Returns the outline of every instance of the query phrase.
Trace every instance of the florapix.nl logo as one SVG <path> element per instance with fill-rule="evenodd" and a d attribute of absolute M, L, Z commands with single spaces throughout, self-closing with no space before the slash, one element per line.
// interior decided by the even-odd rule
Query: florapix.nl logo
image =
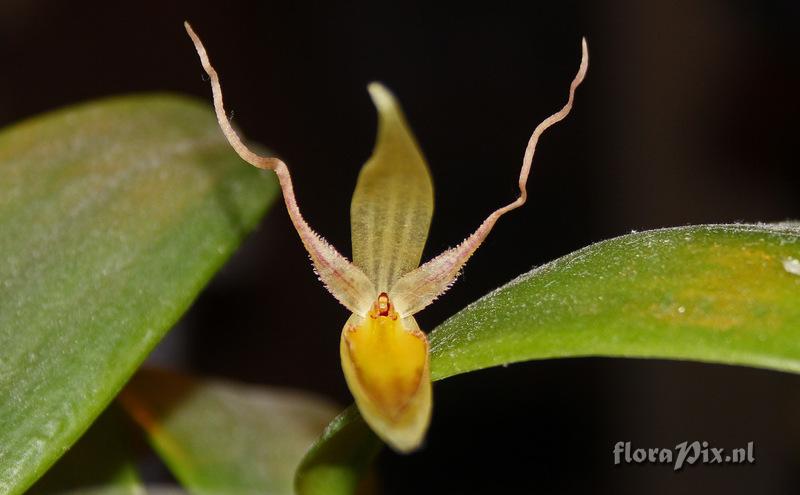
<path fill-rule="evenodd" d="M 646 448 L 632 447 L 630 441 L 618 441 L 613 448 L 613 455 L 614 465 L 631 464 L 662 464 L 672 466 L 674 471 L 680 471 L 684 466 L 697 464 L 708 465 L 739 465 L 755 463 L 754 442 L 747 442 L 746 446 L 732 449 L 713 447 L 706 441 L 685 441 L 678 444 L 673 448 Z"/>

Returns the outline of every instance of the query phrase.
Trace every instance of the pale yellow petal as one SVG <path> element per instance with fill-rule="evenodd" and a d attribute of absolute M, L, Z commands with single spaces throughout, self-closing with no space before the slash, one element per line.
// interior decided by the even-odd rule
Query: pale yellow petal
<path fill-rule="evenodd" d="M 371 157 L 362 168 L 351 204 L 351 225 L 353 252 L 353 262 L 362 269 L 375 285 L 378 292 L 386 292 L 399 277 L 417 267 L 426 241 L 433 211 L 433 188 L 429 171 L 419 147 L 409 129 L 398 103 L 389 91 L 379 83 L 371 83 L 368 89 L 378 112 L 379 120 L 376 144 Z"/>
<path fill-rule="evenodd" d="M 389 290 L 397 311 L 401 317 L 407 317 L 421 310 L 446 291 L 456 279 L 464 265 L 485 239 L 499 218 L 504 214 L 523 205 L 527 198 L 526 185 L 538 139 L 546 129 L 565 118 L 571 110 L 576 89 L 582 82 L 588 69 L 588 51 L 586 40 L 582 39 L 582 57 L 579 69 L 570 86 L 567 103 L 557 112 L 544 120 L 535 128 L 526 148 L 518 181 L 520 193 L 517 199 L 511 203 L 496 210 L 487 217 L 477 230 L 459 245 L 446 251 L 414 270 L 402 276 Z"/>
<path fill-rule="evenodd" d="M 353 314 L 342 331 L 340 350 L 342 365 L 346 380 L 362 416 L 376 434 L 397 452 L 412 452 L 421 445 L 429 425 L 432 405 L 428 354 L 428 342 L 425 335 L 418 327 L 413 317 L 402 319 L 395 317 L 370 315 L 365 318 Z"/>
<path fill-rule="evenodd" d="M 215 111 L 220 128 L 232 147 L 242 159 L 259 168 L 271 170 L 277 175 L 282 191 L 288 214 L 300 237 L 312 261 L 316 273 L 325 286 L 340 303 L 356 314 L 365 315 L 377 295 L 375 288 L 370 280 L 358 267 L 351 263 L 309 226 L 302 215 L 296 200 L 288 167 L 283 161 L 277 158 L 260 156 L 250 150 L 241 140 L 229 122 L 224 109 L 222 91 L 217 72 L 211 64 L 206 51 L 201 41 L 189 24 L 185 22 L 185 27 L 195 46 L 204 69 L 209 76 L 212 88 Z"/>

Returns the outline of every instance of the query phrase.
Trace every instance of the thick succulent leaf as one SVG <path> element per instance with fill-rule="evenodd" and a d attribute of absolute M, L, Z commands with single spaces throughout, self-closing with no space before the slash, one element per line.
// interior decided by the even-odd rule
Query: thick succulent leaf
<path fill-rule="evenodd" d="M 800 259 L 800 225 L 783 225 L 685 227 L 633 234 L 591 246 L 528 273 L 463 310 L 432 333 L 432 376 L 436 379 L 496 365 L 530 359 L 575 356 L 607 356 L 667 358 L 752 366 L 800 373 L 800 275 L 795 267 Z"/>
<path fill-rule="evenodd" d="M 244 164 L 228 147 L 208 106 L 181 97 L 155 95 L 114 98 L 54 112 L 0 131 L 0 388 L 0 493 L 20 493 L 38 478 L 89 426 L 243 238 L 256 223 L 278 191 L 272 176 Z"/>
<path fill-rule="evenodd" d="M 293 475 L 303 455 L 339 409 L 328 402 L 312 396 L 293 391 L 232 384 L 218 381 L 193 379 L 165 371 L 143 369 L 138 372 L 119 397 L 123 406 L 147 433 L 154 448 L 175 476 L 190 493 L 216 495 L 292 494 Z"/>
<path fill-rule="evenodd" d="M 369 87 L 369 92 L 378 111 L 379 121 L 377 138 L 373 154 L 361 169 L 351 204 L 351 230 L 353 253 L 353 262 L 363 270 L 376 286 L 378 292 L 386 292 L 398 277 L 418 267 L 427 237 L 433 210 L 433 185 L 426 162 L 406 122 L 398 103 L 390 92 L 380 84 L 372 83 Z"/>
<path fill-rule="evenodd" d="M 144 487 L 140 482 L 136 469 L 135 456 L 132 449 L 132 432 L 130 422 L 114 403 L 93 424 L 76 444 L 40 479 L 26 493 L 30 495 L 145 495 Z"/>
<path fill-rule="evenodd" d="M 800 373 L 800 223 L 765 225 L 719 225 L 684 227 L 631 234 L 587 247 L 527 273 L 465 308 L 431 333 L 431 375 L 434 380 L 489 367 L 527 360 L 574 356 L 602 356 L 682 359 L 759 367 Z M 374 434 L 366 428 L 354 407 L 332 422 L 325 435 L 305 457 L 297 476 L 301 495 L 353 493 L 355 481 L 368 462 L 354 454 L 376 442 Z M 306 483 L 301 481 L 325 476 L 328 485 Z"/>

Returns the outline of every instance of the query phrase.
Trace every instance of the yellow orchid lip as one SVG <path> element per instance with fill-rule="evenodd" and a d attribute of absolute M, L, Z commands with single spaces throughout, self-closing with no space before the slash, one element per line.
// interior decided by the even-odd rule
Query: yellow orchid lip
<path fill-rule="evenodd" d="M 382 432 L 382 437 L 395 449 L 402 452 L 413 450 L 422 442 L 431 413 L 431 385 L 429 373 L 428 348 L 427 336 L 418 328 L 412 316 L 401 319 L 392 306 L 386 293 L 382 293 L 366 318 L 354 314 L 344 326 L 341 336 L 340 352 L 343 370 L 347 383 L 364 418 L 373 429 Z"/>
<path fill-rule="evenodd" d="M 502 215 L 525 204 L 527 196 L 526 185 L 538 139 L 546 129 L 565 118 L 571 110 L 576 88 L 582 83 L 588 69 L 588 47 L 583 38 L 580 67 L 570 86 L 567 103 L 535 128 L 525 150 L 518 182 L 520 193 L 516 200 L 492 212 L 471 235 L 458 245 L 419 266 L 433 211 L 433 187 L 427 164 L 395 98 L 386 88 L 377 83 L 370 84 L 368 90 L 378 111 L 378 135 L 372 155 L 362 168 L 351 204 L 351 225 L 353 245 L 353 262 L 349 261 L 310 227 L 299 211 L 288 166 L 278 158 L 256 155 L 242 142 L 226 115 L 218 76 L 202 43 L 189 24 L 184 24 L 210 80 L 216 114 L 221 130 L 238 155 L 253 166 L 274 171 L 280 183 L 288 213 L 321 281 L 336 299 L 353 313 L 342 330 L 340 349 L 343 372 L 360 412 L 376 434 L 398 452 L 411 452 L 421 445 L 429 424 L 432 408 L 428 340 L 412 317 L 447 290 Z"/>

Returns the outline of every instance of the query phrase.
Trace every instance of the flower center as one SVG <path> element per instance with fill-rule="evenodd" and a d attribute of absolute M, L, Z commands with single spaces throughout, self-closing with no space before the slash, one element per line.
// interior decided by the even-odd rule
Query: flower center
<path fill-rule="evenodd" d="M 397 319 L 398 315 L 395 311 L 387 293 L 383 291 L 378 297 L 369 316 L 373 318 L 382 317 L 390 317 L 393 319 Z"/>

